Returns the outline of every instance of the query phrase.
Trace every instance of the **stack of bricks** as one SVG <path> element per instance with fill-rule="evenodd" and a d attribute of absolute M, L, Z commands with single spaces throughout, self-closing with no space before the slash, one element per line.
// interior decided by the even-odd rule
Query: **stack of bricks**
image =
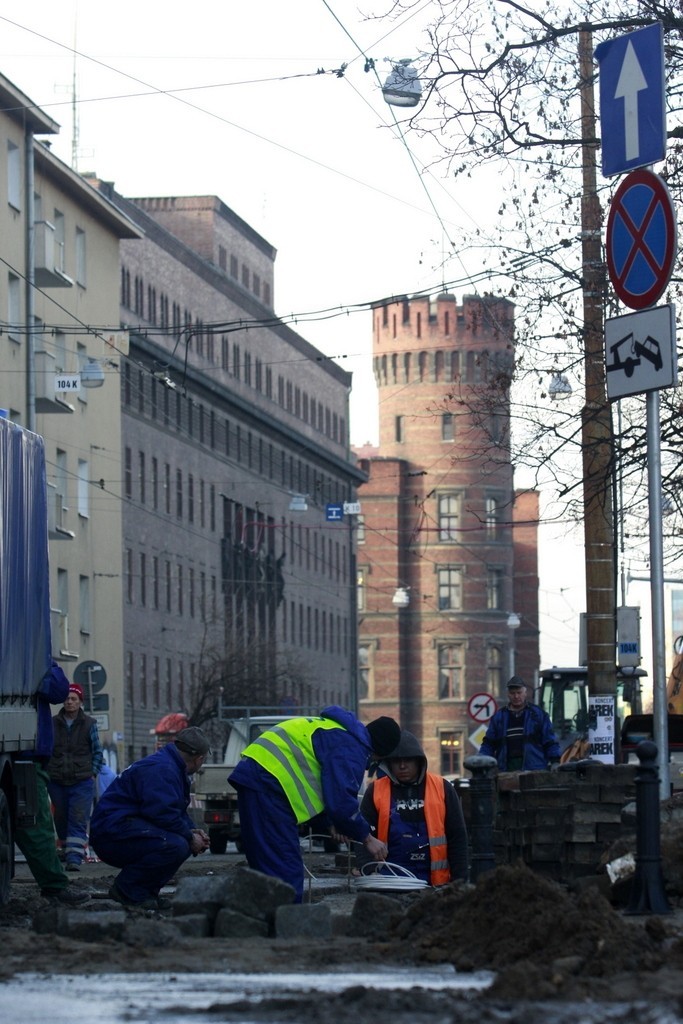
<path fill-rule="evenodd" d="M 557 881 L 569 882 L 598 872 L 604 852 L 631 827 L 622 823 L 622 808 L 635 800 L 635 765 L 610 765 L 594 762 L 568 766 L 556 772 L 543 771 L 500 774 L 495 781 L 494 848 L 497 864 L 514 863 L 521 860 L 533 870 Z"/>

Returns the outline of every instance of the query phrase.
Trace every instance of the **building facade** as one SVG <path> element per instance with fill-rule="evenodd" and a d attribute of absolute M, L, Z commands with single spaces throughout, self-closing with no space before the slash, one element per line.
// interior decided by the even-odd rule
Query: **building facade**
<path fill-rule="evenodd" d="M 221 690 L 221 704 L 298 710 L 333 703 L 354 706 L 356 686 L 355 562 L 349 523 L 327 519 L 327 508 L 355 499 L 357 484 L 364 479 L 349 451 L 348 404 L 351 377 L 273 315 L 275 249 L 215 196 L 125 199 L 109 184 L 95 179 L 91 182 L 137 225 L 144 238 L 122 244 L 120 318 L 129 346 L 121 374 L 126 753 L 128 760 L 154 746 L 151 730 L 166 712 L 193 712 L 204 695 Z"/>
<path fill-rule="evenodd" d="M 380 447 L 357 450 L 360 465 L 369 478 L 359 491 L 362 513 L 358 542 L 359 620 L 359 697 L 363 720 L 391 713 L 420 738 L 433 768 L 451 776 L 463 775 L 463 758 L 477 750 L 477 732 L 483 722 L 472 717 L 471 699 L 480 693 L 504 700 L 506 679 L 516 671 L 533 685 L 539 665 L 537 538 L 538 506 L 536 493 L 515 493 L 510 452 L 510 385 L 514 363 L 514 309 L 507 300 L 466 296 L 459 307 L 451 294 L 393 301 L 377 304 L 373 316 L 374 371 L 379 390 Z"/>
<path fill-rule="evenodd" d="M 117 683 L 123 672 L 121 550 L 122 525 L 120 400 L 117 373 L 108 366 L 108 332 L 102 325 L 118 324 L 119 240 L 138 237 L 138 231 L 125 216 L 51 153 L 48 143 L 35 137 L 54 135 L 60 127 L 10 82 L 0 75 L 0 244 L 3 260 L 0 288 L 3 327 L 0 337 L 0 404 L 9 418 L 41 434 L 45 440 L 48 490 L 53 655 L 72 679 L 75 672 L 87 691 L 91 682 L 98 692 L 99 724 L 109 760 L 117 765 L 116 735 L 123 729 L 123 708 Z M 81 375 L 101 387 L 81 387 Z M 70 385 L 60 392 L 57 380 Z"/>

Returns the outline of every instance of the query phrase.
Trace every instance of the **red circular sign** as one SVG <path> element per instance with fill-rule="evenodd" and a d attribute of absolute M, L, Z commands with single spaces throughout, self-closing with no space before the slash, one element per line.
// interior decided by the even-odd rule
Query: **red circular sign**
<path fill-rule="evenodd" d="M 628 174 L 619 187 L 611 203 L 606 232 L 606 252 L 609 275 L 616 293 L 623 303 L 633 309 L 643 309 L 656 303 L 666 289 L 673 269 L 676 252 L 676 223 L 674 206 L 666 184 L 660 176 L 646 169 L 639 169 Z"/>
<path fill-rule="evenodd" d="M 467 708 L 469 716 L 477 722 L 488 722 L 493 715 L 497 710 L 497 703 L 494 697 L 488 693 L 483 692 L 476 693 L 469 699 Z"/>

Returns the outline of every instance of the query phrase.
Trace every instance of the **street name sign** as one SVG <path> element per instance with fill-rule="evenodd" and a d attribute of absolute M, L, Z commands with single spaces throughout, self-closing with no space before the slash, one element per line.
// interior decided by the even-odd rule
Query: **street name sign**
<path fill-rule="evenodd" d="M 606 371 L 607 393 L 611 400 L 677 385 L 677 366 L 675 336 L 675 308 L 673 303 L 605 320 Z"/>
<path fill-rule="evenodd" d="M 600 43 L 594 53 L 599 65 L 600 116 L 603 176 L 609 177 L 663 160 L 666 152 L 665 84 L 663 34 L 661 22 Z"/>
<path fill-rule="evenodd" d="M 341 522 L 343 519 L 344 509 L 342 504 L 326 504 L 326 521 L 335 522 Z"/>
<path fill-rule="evenodd" d="M 644 309 L 655 304 L 664 292 L 669 282 L 677 254 L 677 235 L 675 209 L 668 189 L 662 178 L 649 170 L 640 169 L 630 173 L 621 183 L 611 203 L 606 232 L 606 253 L 609 275 L 618 298 L 632 309 Z"/>

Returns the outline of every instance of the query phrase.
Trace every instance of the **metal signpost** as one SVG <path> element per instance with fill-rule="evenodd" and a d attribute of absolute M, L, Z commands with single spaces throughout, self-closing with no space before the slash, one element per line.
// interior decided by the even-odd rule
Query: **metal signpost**
<path fill-rule="evenodd" d="M 661 445 L 659 415 L 659 389 L 677 384 L 674 306 L 649 309 L 662 295 L 670 278 L 676 255 L 676 228 L 674 208 L 664 181 L 650 170 L 633 170 L 663 159 L 666 153 L 664 54 L 662 25 L 658 23 L 598 45 L 594 54 L 600 66 L 600 89 L 603 174 L 607 177 L 632 170 L 616 192 L 610 212 L 606 240 L 608 271 L 617 296 L 626 306 L 644 312 L 607 320 L 605 331 L 607 388 L 609 399 L 646 392 L 653 660 L 654 737 L 659 753 L 659 787 L 662 800 L 669 797 L 668 724 L 666 695 L 661 478 Z"/>

